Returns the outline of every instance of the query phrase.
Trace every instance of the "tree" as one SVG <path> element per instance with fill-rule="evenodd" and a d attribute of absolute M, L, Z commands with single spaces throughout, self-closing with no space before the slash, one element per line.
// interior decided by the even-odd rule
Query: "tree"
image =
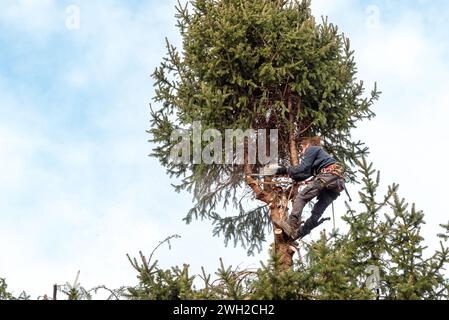
<path fill-rule="evenodd" d="M 59 287 L 65 298 L 72 300 L 93 299 L 92 294 L 100 290 L 107 290 L 110 299 L 153 300 L 346 300 L 373 299 L 402 300 L 441 300 L 449 298 L 449 280 L 446 270 L 449 263 L 449 224 L 441 224 L 444 232 L 437 235 L 440 239 L 439 248 L 432 251 L 423 245 L 421 229 L 425 222 L 423 213 L 416 209 L 415 205 L 410 206 L 399 196 L 397 184 L 392 184 L 384 196 L 379 197 L 380 173 L 363 159 L 356 163 L 362 183 L 358 198 L 361 205 L 357 211 L 348 206 L 343 219 L 346 223 L 347 231 L 334 230 L 330 233 L 323 231 L 319 240 L 306 243 L 301 253 L 291 269 L 285 270 L 281 257 L 273 253 L 270 260 L 254 270 L 242 270 L 238 268 L 226 267 L 223 260 L 214 277 L 203 269 L 200 275 L 191 274 L 189 266 L 173 267 L 167 270 L 161 269 L 153 258 L 156 251 L 166 242 L 171 247 L 171 240 L 180 236 L 171 236 L 159 243 L 147 259 L 142 252 L 139 260 L 128 257 L 131 264 L 138 273 L 138 285 L 111 290 L 101 286 L 86 291 L 79 283 L 78 274 L 74 283 Z M 17 299 L 8 291 L 5 281 L 0 278 L 0 300 L 19 299 L 29 299 L 25 292 Z"/>
<path fill-rule="evenodd" d="M 362 179 L 362 187 L 359 193 L 359 202 L 362 206 L 357 212 L 348 206 L 344 219 L 348 228 L 346 232 L 335 230 L 330 234 L 323 230 L 319 239 L 306 244 L 302 255 L 295 261 L 292 268 L 285 272 L 280 257 L 275 255 L 257 270 L 243 270 L 226 267 L 222 263 L 214 278 L 203 270 L 199 277 L 202 281 L 202 287 L 196 288 L 193 284 L 196 276 L 190 275 L 188 265 L 170 270 L 161 270 L 152 259 L 154 250 L 148 261 L 141 253 L 142 263 L 133 260 L 133 265 L 139 273 L 139 285 L 129 289 L 131 299 L 196 299 L 205 300 L 209 299 L 302 300 L 348 300 L 371 299 L 402 300 L 418 299 L 423 300 L 449 299 L 449 280 L 445 269 L 449 263 L 449 249 L 447 245 L 449 238 L 449 224 L 440 226 L 445 230 L 440 236 L 440 248 L 431 253 L 423 244 L 421 229 L 424 223 L 422 212 L 417 210 L 414 205 L 410 207 L 398 195 L 398 184 L 392 184 L 385 195 L 379 199 L 377 195 L 380 182 L 380 174 L 363 159 L 357 163 Z"/>
<path fill-rule="evenodd" d="M 28 300 L 30 297 L 25 293 L 27 292 L 23 292 L 18 296 L 20 297 L 15 297 L 12 293 L 7 290 L 8 287 L 5 279 L 1 278 L 0 279 L 0 301 L 3 300 Z"/>
<path fill-rule="evenodd" d="M 280 164 L 287 165 L 298 165 L 298 142 L 301 137 L 319 134 L 324 138 L 325 146 L 349 171 L 349 178 L 355 178 L 350 169 L 356 157 L 368 153 L 364 144 L 351 138 L 351 131 L 360 121 L 374 116 L 370 108 L 379 95 L 376 86 L 368 97 L 364 97 L 364 84 L 356 78 L 356 67 L 349 39 L 339 32 L 338 27 L 324 19 L 319 24 L 311 14 L 310 0 L 194 0 L 184 5 L 176 5 L 178 24 L 183 46 L 181 51 L 167 41 L 167 55 L 153 74 L 155 82 L 155 101 L 161 108 L 151 111 L 151 142 L 156 144 L 153 153 L 171 176 L 181 180 L 175 187 L 177 191 L 187 191 L 193 193 L 194 205 L 184 219 L 188 223 L 199 218 L 212 220 L 215 225 L 214 235 L 224 235 L 227 244 L 230 239 L 248 248 L 249 253 L 259 250 L 273 219 L 288 217 L 288 204 L 293 198 L 299 186 L 274 184 L 274 179 L 253 177 L 263 164 L 249 162 L 248 137 L 244 139 L 245 153 L 244 161 L 208 164 L 191 161 L 195 156 L 195 147 L 187 149 L 189 162 L 173 161 L 172 150 L 180 143 L 172 137 L 176 132 L 183 131 L 194 137 L 193 122 L 201 122 L 200 132 L 213 128 L 224 135 L 225 129 L 278 129 L 279 142 L 278 147 Z M 275 232 L 274 251 L 279 254 L 284 268 L 291 266 L 293 251 L 281 233 Z M 239 215 L 223 217 L 217 212 L 220 207 L 237 210 Z M 257 199 L 261 204 L 252 208 L 245 205 L 247 199 Z M 270 150 L 270 140 L 265 136 L 266 150 Z M 224 150 L 219 156 L 226 158 Z M 211 140 L 201 142 L 206 146 Z"/>
<path fill-rule="evenodd" d="M 7 285 L 5 279 L 0 278 L 0 300 L 9 300 L 13 299 L 13 297 L 11 293 L 7 291 Z"/>
<path fill-rule="evenodd" d="M 336 231 L 328 237 L 323 234 L 319 241 L 310 245 L 307 251 L 308 262 L 302 269 L 303 276 L 316 279 L 310 286 L 314 293 L 318 293 L 321 298 L 342 299 L 364 298 L 370 286 L 368 279 L 372 278 L 374 272 L 378 278 L 374 286 L 378 290 L 376 294 L 379 298 L 395 300 L 425 299 L 430 300 L 449 299 L 449 280 L 444 268 L 449 262 L 449 248 L 443 243 L 448 241 L 449 225 L 441 225 L 445 232 L 437 236 L 441 239 L 439 249 L 428 255 L 421 233 L 421 228 L 425 224 L 423 212 L 417 210 L 414 204 L 410 207 L 398 194 L 399 185 L 395 184 L 389 186 L 387 194 L 379 200 L 377 194 L 380 183 L 380 173 L 363 159 L 357 163 L 362 180 L 362 188 L 359 194 L 361 209 L 357 212 L 348 206 L 347 214 L 343 218 L 350 230 L 345 234 Z"/>

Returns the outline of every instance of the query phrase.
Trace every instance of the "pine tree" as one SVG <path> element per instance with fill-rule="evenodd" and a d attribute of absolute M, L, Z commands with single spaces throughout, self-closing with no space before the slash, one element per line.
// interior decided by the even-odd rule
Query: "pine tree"
<path fill-rule="evenodd" d="M 424 247 L 421 229 L 424 223 L 424 214 L 413 205 L 409 208 L 405 201 L 399 197 L 397 184 L 391 185 L 384 196 L 379 196 L 380 174 L 365 159 L 357 162 L 362 185 L 359 194 L 360 209 L 355 210 L 348 205 L 348 209 L 343 218 L 349 228 L 347 232 L 336 230 L 329 234 L 325 230 L 317 241 L 305 243 L 301 254 L 290 269 L 285 271 L 280 257 L 272 252 L 271 259 L 257 270 L 242 270 L 225 267 L 224 262 L 213 278 L 202 269 L 203 288 L 198 289 L 193 286 L 195 276 L 189 278 L 177 272 L 159 270 L 156 263 L 149 272 L 146 268 L 139 269 L 139 285 L 131 290 L 133 299 L 161 298 L 192 299 L 319 300 L 348 300 L 371 299 L 406 300 L 415 299 L 428 300 L 449 299 L 449 280 L 445 269 L 449 263 L 449 248 L 446 243 L 449 239 L 449 224 L 440 226 L 446 231 L 438 235 L 441 239 L 440 248 L 429 255 L 429 249 Z M 165 273 L 170 278 L 161 282 L 154 281 L 154 275 Z M 162 290 L 169 290 L 165 295 L 155 295 Z M 148 288 L 139 292 L 138 288 Z M 181 295 L 180 287 L 184 288 Z M 184 269 L 184 275 L 189 273 Z"/>
<path fill-rule="evenodd" d="M 27 292 L 24 291 L 17 297 L 12 294 L 12 293 L 8 291 L 8 286 L 5 279 L 1 278 L 0 279 L 0 301 L 5 300 L 29 300 L 30 298 L 31 297 L 25 293 Z"/>
<path fill-rule="evenodd" d="M 5 279 L 0 278 L 0 300 L 9 300 L 13 299 L 13 297 L 11 293 L 7 291 L 7 287 L 8 287 Z"/>
<path fill-rule="evenodd" d="M 424 223 L 424 215 L 422 211 L 418 211 L 414 205 L 408 210 L 409 205 L 396 194 L 390 204 L 394 211 L 394 216 L 387 216 L 390 231 L 387 237 L 388 244 L 386 247 L 386 252 L 390 258 L 389 271 L 385 279 L 388 283 L 389 290 L 387 292 L 389 298 L 394 299 L 434 299 L 447 298 L 449 282 L 445 278 L 445 271 L 443 267 L 449 260 L 449 250 L 440 242 L 440 250 L 438 250 L 430 257 L 426 259 L 424 256 L 426 247 L 422 244 L 424 240 L 420 234 L 421 228 Z"/>
<path fill-rule="evenodd" d="M 370 108 L 379 95 L 375 87 L 368 97 L 364 97 L 364 84 L 356 78 L 356 66 L 349 40 L 327 18 L 318 23 L 310 12 L 310 0 L 194 0 L 185 5 L 176 6 L 179 32 L 182 38 L 182 49 L 177 49 L 167 40 L 167 55 L 153 74 L 156 89 L 154 100 L 161 107 L 151 112 L 151 140 L 156 146 L 153 153 L 172 177 L 180 178 L 176 191 L 187 191 L 193 193 L 194 205 L 185 218 L 187 224 L 196 219 L 211 219 L 215 225 L 214 235 L 224 235 L 226 242 L 232 240 L 247 247 L 249 252 L 259 249 L 273 218 L 277 219 L 288 216 L 286 203 L 292 199 L 298 187 L 275 187 L 270 178 L 258 179 L 251 176 L 259 171 L 261 164 L 252 165 L 246 156 L 242 165 L 188 163 L 172 161 L 171 152 L 178 142 L 172 139 L 172 133 L 182 130 L 192 133 L 192 126 L 195 121 L 201 121 L 201 131 L 212 128 L 223 134 L 225 129 L 279 129 L 279 163 L 286 165 L 298 165 L 298 142 L 301 137 L 319 134 L 324 138 L 326 148 L 349 170 L 356 157 L 366 153 L 363 143 L 351 139 L 351 131 L 360 121 L 374 116 Z M 291 267 L 293 252 L 282 235 L 275 233 L 274 251 L 280 255 L 283 268 Z M 246 206 L 247 199 L 258 199 L 262 205 Z M 228 217 L 222 217 L 217 211 L 221 208 L 227 210 Z M 239 214 L 232 218 L 230 209 L 236 210 Z M 189 160 L 193 158 L 194 148 L 190 148 Z"/>
<path fill-rule="evenodd" d="M 424 213 L 416 209 L 415 204 L 410 207 L 398 194 L 399 185 L 394 184 L 389 187 L 386 195 L 379 200 L 377 194 L 380 183 L 380 174 L 363 158 L 358 164 L 362 185 L 359 195 L 361 209 L 357 212 L 348 206 L 347 214 L 343 218 L 350 228 L 346 235 L 336 231 L 329 238 L 324 235 L 319 241 L 310 245 L 307 252 L 308 264 L 302 267 L 302 272 L 305 276 L 310 275 L 323 281 L 314 281 L 310 286 L 320 298 L 354 299 L 374 297 L 397 300 L 424 299 L 447 299 L 449 295 L 449 282 L 445 269 L 449 261 L 449 248 L 443 243 L 448 240 L 449 230 L 448 225 L 441 225 L 446 233 L 438 235 L 441 239 L 440 248 L 426 259 L 427 249 L 423 244 L 421 229 L 424 223 Z M 373 271 L 378 275 L 377 292 L 372 291 L 368 283 Z"/>

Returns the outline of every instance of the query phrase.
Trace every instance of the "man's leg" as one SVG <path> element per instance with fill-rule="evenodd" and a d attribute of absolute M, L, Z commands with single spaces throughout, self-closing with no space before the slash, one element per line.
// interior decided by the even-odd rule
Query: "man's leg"
<path fill-rule="evenodd" d="M 298 236 L 301 219 L 302 212 L 306 204 L 320 193 L 319 184 L 313 182 L 300 192 L 296 197 L 293 204 L 293 208 L 287 223 L 287 221 L 278 220 L 272 221 L 280 228 L 291 238 L 297 240 Z"/>
<path fill-rule="evenodd" d="M 309 234 L 311 231 L 313 229 L 319 225 L 319 221 L 321 217 L 327 208 L 334 200 L 338 198 L 339 193 L 328 189 L 323 189 L 318 196 L 318 202 L 314 206 L 312 210 L 312 214 L 311 216 L 300 229 L 299 236 L 301 238 Z"/>
<path fill-rule="evenodd" d="M 298 194 L 295 199 L 293 203 L 292 211 L 289 217 L 289 222 L 290 226 L 294 229 L 298 229 L 300 225 L 303 210 L 307 203 L 311 201 L 314 198 L 319 195 L 320 191 L 318 185 L 313 182 L 305 188 L 300 192 Z"/>

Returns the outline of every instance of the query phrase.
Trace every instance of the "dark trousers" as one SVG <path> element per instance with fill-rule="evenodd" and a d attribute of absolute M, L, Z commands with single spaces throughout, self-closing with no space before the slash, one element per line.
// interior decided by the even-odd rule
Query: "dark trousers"
<path fill-rule="evenodd" d="M 304 224 L 301 229 L 301 237 L 302 237 L 310 233 L 312 229 L 313 229 L 319 225 L 319 220 L 329 205 L 336 199 L 344 189 L 345 180 L 330 173 L 324 173 L 318 175 L 313 181 L 296 196 L 291 214 L 289 218 L 289 223 L 293 228 L 298 229 L 301 221 L 302 212 L 306 204 L 316 197 L 318 201 L 315 204 L 312 210 L 312 215 Z"/>

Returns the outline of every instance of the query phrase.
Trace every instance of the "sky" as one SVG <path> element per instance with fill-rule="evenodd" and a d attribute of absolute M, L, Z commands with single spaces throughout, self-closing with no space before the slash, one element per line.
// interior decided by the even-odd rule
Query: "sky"
<path fill-rule="evenodd" d="M 266 259 L 269 242 L 259 256 L 247 257 L 244 248 L 225 247 L 222 238 L 213 238 L 209 222 L 196 222 L 186 227 L 182 219 L 192 204 L 190 195 L 175 193 L 163 167 L 150 155 L 152 146 L 149 142 L 149 104 L 154 93 L 151 75 L 165 54 L 165 36 L 179 48 L 180 38 L 175 25 L 174 0 L 77 0 L 0 0 L 0 278 L 6 278 L 10 289 L 17 295 L 24 289 L 34 298 L 51 293 L 53 284 L 62 284 L 73 281 L 80 270 L 80 283 L 87 289 L 101 284 L 112 288 L 137 283 L 136 275 L 125 255 L 137 256 L 140 249 L 148 255 L 160 241 L 173 234 L 179 234 L 182 238 L 173 240 L 171 249 L 164 245 L 156 254 L 162 268 L 189 263 L 194 274 L 202 265 L 213 274 L 221 256 L 226 264 L 243 267 L 259 267 L 259 261 Z M 449 154 L 446 148 L 449 130 L 446 123 L 449 113 L 449 36 L 449 4 L 444 0 L 312 0 L 314 16 L 329 16 L 351 40 L 359 70 L 359 76 L 370 89 L 376 81 L 383 94 L 373 108 L 378 117 L 362 124 L 353 134 L 367 143 L 371 151 L 370 159 L 382 173 L 384 187 L 393 182 L 400 182 L 400 194 L 425 212 L 427 224 L 422 231 L 431 246 L 435 244 L 438 225 L 449 220 L 444 202 L 449 172 L 444 167 Z M 342 196 L 336 203 L 337 224 L 344 211 L 343 206 L 345 200 Z"/>

